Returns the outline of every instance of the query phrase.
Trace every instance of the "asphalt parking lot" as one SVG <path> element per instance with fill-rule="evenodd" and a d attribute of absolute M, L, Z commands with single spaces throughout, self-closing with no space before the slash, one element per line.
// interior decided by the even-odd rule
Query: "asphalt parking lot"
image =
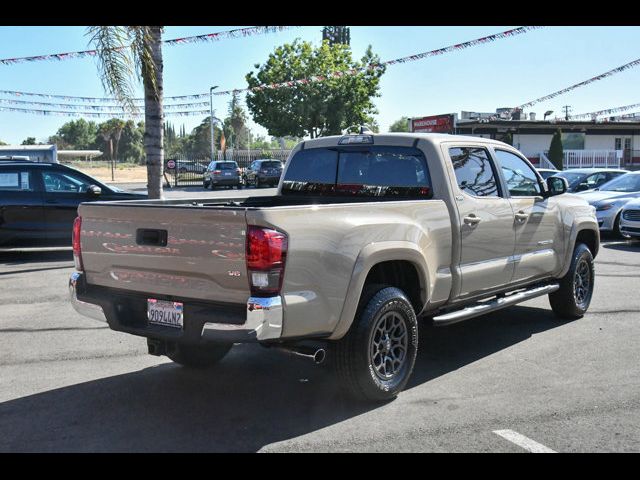
<path fill-rule="evenodd" d="M 185 370 L 164 357 L 148 356 L 145 339 L 111 331 L 104 325 L 76 314 L 67 300 L 67 280 L 74 267 L 70 251 L 4 252 L 0 257 L 0 452 L 120 451 L 377 451 L 524 452 L 538 448 L 562 452 L 640 452 L 640 274 L 640 242 L 605 239 L 596 262 L 596 288 L 588 315 L 574 322 L 557 322 L 544 297 L 482 317 L 448 327 L 421 326 L 418 360 L 410 385 L 395 401 L 382 405 L 362 405 L 346 399 L 336 387 L 330 368 L 253 345 L 238 345 L 217 367 L 203 372 Z M 226 191 L 222 194 L 243 195 L 242 191 Z M 192 194 L 173 191 L 166 196 Z"/>

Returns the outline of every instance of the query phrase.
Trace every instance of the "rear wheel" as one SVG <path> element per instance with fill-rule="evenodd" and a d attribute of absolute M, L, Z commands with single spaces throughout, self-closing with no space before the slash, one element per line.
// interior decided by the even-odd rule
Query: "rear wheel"
<path fill-rule="evenodd" d="M 577 319 L 582 317 L 586 312 L 588 308 L 593 294 L 595 273 L 593 257 L 591 252 L 585 244 L 579 243 L 575 246 L 570 268 L 567 273 L 560 281 L 560 289 L 550 294 L 549 299 L 553 312 L 559 317 L 563 319 Z"/>
<path fill-rule="evenodd" d="M 233 344 L 219 343 L 213 343 L 206 345 L 186 345 L 176 344 L 173 349 L 167 351 L 167 356 L 174 362 L 186 367 L 193 368 L 206 368 L 214 365 L 220 361 L 232 348 Z"/>
<path fill-rule="evenodd" d="M 339 379 L 347 391 L 356 398 L 371 401 L 385 401 L 395 398 L 406 385 L 414 368 L 418 345 L 417 319 L 411 303 L 404 293 L 398 288 L 380 285 L 365 290 L 355 320 L 349 331 L 335 346 L 335 366 Z"/>

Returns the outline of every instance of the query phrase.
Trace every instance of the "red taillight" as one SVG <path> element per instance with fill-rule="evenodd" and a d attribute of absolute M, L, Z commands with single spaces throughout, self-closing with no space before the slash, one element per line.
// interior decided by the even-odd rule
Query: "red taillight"
<path fill-rule="evenodd" d="M 287 235 L 272 229 L 248 225 L 246 241 L 246 257 L 251 295 L 256 296 L 262 296 L 274 294 L 278 294 L 281 290 L 288 244 Z"/>
<path fill-rule="evenodd" d="M 218 175 L 221 174 L 221 170 L 214 170 L 213 173 L 214 175 Z"/>
<path fill-rule="evenodd" d="M 237 167 L 236 172 L 239 176 L 241 173 L 241 172 L 240 168 L 238 168 Z"/>
<path fill-rule="evenodd" d="M 81 231 L 82 217 L 76 217 L 74 221 L 72 233 L 72 246 L 75 266 L 76 270 L 81 271 L 83 270 L 82 258 L 81 253 Z"/>

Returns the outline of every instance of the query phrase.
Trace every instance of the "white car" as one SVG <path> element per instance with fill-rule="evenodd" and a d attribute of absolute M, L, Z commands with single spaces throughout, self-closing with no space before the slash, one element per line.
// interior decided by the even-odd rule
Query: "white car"
<path fill-rule="evenodd" d="M 624 235 L 631 237 L 640 238 L 640 198 L 627 203 L 622 210 L 620 222 L 620 232 Z"/>

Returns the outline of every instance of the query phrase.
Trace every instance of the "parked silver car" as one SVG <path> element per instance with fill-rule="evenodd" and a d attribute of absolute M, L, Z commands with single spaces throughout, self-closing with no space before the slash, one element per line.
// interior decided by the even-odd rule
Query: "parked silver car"
<path fill-rule="evenodd" d="M 559 170 L 551 169 L 540 168 L 536 168 L 537 171 L 542 177 L 545 180 L 549 177 L 561 172 Z"/>
<path fill-rule="evenodd" d="M 640 238 L 640 198 L 638 199 L 629 201 L 622 209 L 620 223 L 620 230 L 623 235 L 630 237 Z"/>
<path fill-rule="evenodd" d="M 606 183 L 595 189 L 579 193 L 579 195 L 587 200 L 590 204 L 596 208 L 596 215 L 598 220 L 598 224 L 601 232 L 612 232 L 621 236 L 625 236 L 620 230 L 620 224 L 621 212 L 624 206 L 630 201 L 640 197 L 640 171 L 624 174 Z"/>

